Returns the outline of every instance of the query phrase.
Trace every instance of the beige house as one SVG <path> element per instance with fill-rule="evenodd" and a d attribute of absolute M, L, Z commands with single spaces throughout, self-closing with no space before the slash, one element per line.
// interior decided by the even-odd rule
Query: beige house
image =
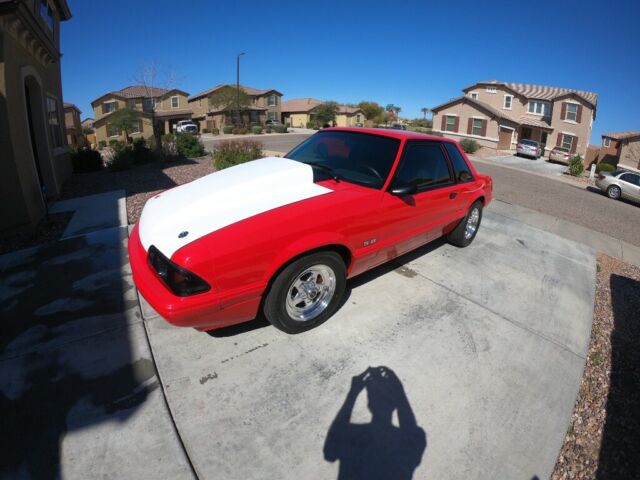
<path fill-rule="evenodd" d="M 609 163 L 630 167 L 636 169 L 640 169 L 640 131 L 628 131 L 617 133 L 610 133 L 602 135 L 602 146 L 600 148 L 598 161 L 602 161 Z"/>
<path fill-rule="evenodd" d="M 291 127 L 306 128 L 309 123 L 320 127 L 323 125 L 317 125 L 315 109 L 324 102 L 320 100 L 312 98 L 300 98 L 284 101 L 282 107 L 282 122 Z M 366 119 L 363 111 L 356 107 L 351 107 L 343 105 L 339 105 L 335 120 L 335 126 L 348 127 L 363 126 Z"/>
<path fill-rule="evenodd" d="M 46 200 L 58 196 L 64 180 L 71 174 L 71 165 L 63 125 L 63 103 L 60 68 L 60 36 L 61 22 L 72 18 L 66 0 L 0 0 L 0 126 L 0 202 L 3 206 L 0 222 L 0 231 L 37 225 L 46 213 Z"/>
<path fill-rule="evenodd" d="M 81 121 L 81 125 L 83 129 L 86 128 L 93 129 L 94 127 L 94 118 L 90 117 L 88 117 Z"/>
<path fill-rule="evenodd" d="M 133 110 L 138 114 L 139 120 L 136 131 L 129 132 L 130 137 L 135 139 L 141 137 L 147 139 L 153 136 L 153 126 L 151 122 L 155 121 L 158 131 L 165 133 L 171 133 L 175 124 L 179 121 L 191 118 L 191 111 L 187 104 L 188 93 L 177 89 L 166 89 L 136 85 L 102 95 L 91 103 L 95 118 L 93 126 L 98 144 L 114 140 L 125 141 L 124 134 L 109 123 L 109 117 L 118 110 L 126 108 Z"/>
<path fill-rule="evenodd" d="M 65 131 L 68 145 L 76 150 L 80 146 L 84 146 L 85 142 L 80 119 L 81 112 L 76 105 L 69 103 L 64 103 L 64 117 Z"/>
<path fill-rule="evenodd" d="M 584 157 L 588 146 L 593 122 L 596 116 L 597 94 L 571 89 L 502 82 L 492 80 L 478 83 L 463 89 L 464 95 L 432 108 L 434 131 L 457 140 L 471 138 L 484 146 L 501 150 L 513 150 L 520 139 L 530 139 L 543 143 L 547 152 L 556 146 L 561 146 Z"/>
<path fill-rule="evenodd" d="M 243 109 L 242 118 L 236 118 L 238 113 L 227 109 L 217 109 L 209 104 L 209 96 L 223 88 L 231 88 L 236 89 L 236 85 L 230 84 L 221 84 L 189 97 L 188 102 L 194 122 L 199 123 L 200 130 L 216 128 L 220 129 L 226 125 L 242 124 L 246 125 L 255 124 L 263 124 L 268 120 L 280 120 L 281 115 L 282 93 L 274 89 L 268 89 L 262 90 L 240 85 L 241 89 L 250 97 L 251 104 Z"/>

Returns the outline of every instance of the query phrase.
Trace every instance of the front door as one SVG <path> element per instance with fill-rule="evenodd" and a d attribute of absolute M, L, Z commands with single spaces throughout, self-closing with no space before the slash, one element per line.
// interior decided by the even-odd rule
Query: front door
<path fill-rule="evenodd" d="M 31 101 L 29 89 L 25 83 L 25 96 L 26 100 L 27 112 L 28 125 L 31 142 L 32 153 L 35 164 L 38 179 L 41 191 L 44 191 L 44 182 L 41 170 L 40 163 L 36 141 L 33 119 L 33 114 L 31 106 Z"/>
<path fill-rule="evenodd" d="M 521 135 L 521 139 L 531 139 L 532 137 L 532 132 L 531 128 L 526 127 L 522 127 Z"/>

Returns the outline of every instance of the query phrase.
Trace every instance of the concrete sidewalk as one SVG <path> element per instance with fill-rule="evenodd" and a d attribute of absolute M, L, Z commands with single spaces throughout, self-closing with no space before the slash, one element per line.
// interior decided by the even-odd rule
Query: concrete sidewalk
<path fill-rule="evenodd" d="M 337 478 L 339 465 L 366 471 L 367 465 L 353 465 L 360 458 L 384 471 L 409 471 L 416 478 L 547 478 L 553 469 L 573 408 L 581 377 L 590 335 L 596 268 L 594 250 L 488 210 L 475 243 L 465 250 L 437 242 L 351 281 L 348 297 L 338 313 L 321 327 L 301 335 L 289 336 L 260 321 L 210 334 L 170 326 L 148 309 L 143 309 L 158 370 L 182 440 L 200 478 L 251 479 Z M 378 365 L 395 372 L 399 381 L 385 381 L 372 375 L 365 397 L 354 377 Z M 369 423 L 389 398 L 401 410 L 391 424 Z"/>

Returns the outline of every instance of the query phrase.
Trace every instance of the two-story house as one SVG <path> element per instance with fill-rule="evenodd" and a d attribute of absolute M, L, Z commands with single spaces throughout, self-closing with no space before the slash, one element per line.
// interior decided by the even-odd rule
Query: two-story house
<path fill-rule="evenodd" d="M 520 139 L 530 139 L 543 143 L 547 152 L 555 146 L 561 146 L 584 157 L 588 146 L 593 122 L 596 116 L 597 94 L 573 89 L 503 82 L 492 80 L 477 83 L 463 89 L 464 95 L 432 108 L 434 131 L 457 140 L 468 138 L 474 139 L 483 146 L 503 150 L 513 150 Z"/>
<path fill-rule="evenodd" d="M 65 132 L 67 140 L 67 144 L 71 147 L 75 149 L 79 147 L 84 146 L 85 142 L 80 119 L 81 112 L 76 105 L 69 103 L 64 103 L 64 116 Z"/>
<path fill-rule="evenodd" d="M 217 91 L 224 88 L 236 90 L 236 84 L 221 84 L 191 96 L 188 100 L 194 122 L 199 123 L 200 130 L 218 128 L 237 123 L 246 125 L 253 124 L 264 124 L 266 120 L 280 120 L 281 114 L 281 103 L 282 93 L 274 89 L 266 89 L 262 90 L 240 85 L 241 89 L 249 96 L 250 104 L 242 108 L 242 118 L 238 119 L 233 116 L 238 114 L 231 109 L 218 107 L 210 104 L 209 97 Z"/>
<path fill-rule="evenodd" d="M 109 122 L 109 118 L 114 112 L 126 108 L 133 110 L 139 118 L 138 126 L 128 134 L 133 138 L 140 137 L 147 139 L 154 135 L 153 122 L 160 133 L 171 133 L 175 124 L 179 121 L 191 118 L 191 111 L 188 106 L 188 93 L 178 89 L 166 89 L 136 85 L 107 93 L 92 101 L 95 119 L 93 125 L 98 144 L 112 140 L 124 141 L 123 132 Z"/>
<path fill-rule="evenodd" d="M 0 0 L 0 203 L 3 207 L 0 217 L 0 230 L 35 227 L 46 213 L 46 203 L 48 199 L 57 197 L 64 181 L 71 173 L 71 164 L 63 126 L 63 102 L 60 65 L 60 37 L 61 23 L 72 17 L 66 0 Z"/>
<path fill-rule="evenodd" d="M 599 150 L 598 161 L 636 169 L 640 169 L 640 131 L 627 131 L 623 132 L 602 134 L 602 146 Z"/>
<path fill-rule="evenodd" d="M 312 98 L 299 98 L 285 101 L 282 106 L 282 122 L 291 127 L 306 128 L 308 124 L 317 124 L 315 110 L 325 102 Z M 346 127 L 363 126 L 367 119 L 364 113 L 360 108 L 343 105 L 338 105 L 335 120 L 335 125 L 341 127 Z"/>

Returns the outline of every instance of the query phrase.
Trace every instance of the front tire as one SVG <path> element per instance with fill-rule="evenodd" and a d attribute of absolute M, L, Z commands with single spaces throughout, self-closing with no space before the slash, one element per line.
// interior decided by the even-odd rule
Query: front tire
<path fill-rule="evenodd" d="M 471 244 L 476 235 L 481 223 L 483 205 L 481 201 L 476 201 L 471 206 L 467 214 L 460 222 L 453 231 L 447 235 L 447 241 L 451 244 L 463 248 Z"/>
<path fill-rule="evenodd" d="M 297 334 L 319 326 L 334 314 L 337 309 L 346 287 L 346 269 L 343 259 L 335 252 L 325 251 L 308 255 L 300 258 L 287 265 L 277 276 L 272 283 L 266 295 L 263 307 L 263 312 L 270 323 L 277 328 L 289 334 Z"/>
<path fill-rule="evenodd" d="M 621 188 L 615 185 L 612 185 L 607 188 L 606 193 L 608 197 L 612 199 L 617 200 L 621 197 Z"/>

